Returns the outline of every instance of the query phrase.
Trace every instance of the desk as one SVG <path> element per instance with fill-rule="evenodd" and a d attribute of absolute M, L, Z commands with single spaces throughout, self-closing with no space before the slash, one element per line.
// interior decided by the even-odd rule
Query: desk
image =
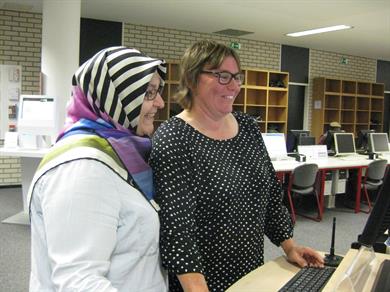
<path fill-rule="evenodd" d="M 334 157 L 329 157 L 325 164 L 320 161 L 319 162 L 320 173 L 321 177 L 320 204 L 324 209 L 324 185 L 326 173 L 328 171 L 338 170 L 345 169 L 349 170 L 350 169 L 357 169 L 358 173 L 356 183 L 355 208 L 355 213 L 359 213 L 360 211 L 361 190 L 361 186 L 362 174 L 363 168 L 367 168 L 368 164 L 373 161 L 362 155 L 362 160 L 344 160 L 340 158 Z"/>
<path fill-rule="evenodd" d="M 298 267 L 288 262 L 285 257 L 281 256 L 272 261 L 267 262 L 262 266 L 254 270 L 242 278 L 225 291 L 228 292 L 239 292 L 246 291 L 244 292 L 276 291 L 289 281 L 299 270 Z M 323 291 L 333 291 L 341 279 L 358 252 L 358 250 L 350 249 L 337 269 L 324 288 Z M 376 258 L 371 271 L 368 277 L 364 283 L 364 287 L 360 291 L 370 291 L 376 276 L 380 263 L 386 259 L 390 259 L 390 255 L 386 254 L 375 253 Z M 340 292 L 344 290 L 336 290 Z"/>
<path fill-rule="evenodd" d="M 325 176 L 327 171 L 346 169 L 357 169 L 358 171 L 356 186 L 355 207 L 355 213 L 360 212 L 361 183 L 362 175 L 362 170 L 367 167 L 372 160 L 367 159 L 366 157 L 362 155 L 362 159 L 356 160 L 345 160 L 341 158 L 335 157 L 329 157 L 326 159 L 321 159 L 313 161 L 299 162 L 291 160 L 283 161 L 271 161 L 277 173 L 287 173 L 292 171 L 296 167 L 304 163 L 315 163 L 318 165 L 320 172 L 320 188 L 319 197 L 321 209 L 321 215 L 324 208 L 324 198 Z M 389 164 L 389 158 L 388 161 Z"/>
<path fill-rule="evenodd" d="M 22 183 L 23 205 L 23 211 L 2 221 L 3 223 L 18 224 L 29 225 L 29 220 L 27 198 L 28 191 L 33 177 L 38 166 L 42 158 L 49 150 L 48 148 L 40 149 L 34 149 L 12 148 L 0 148 L 0 156 L 15 157 L 21 157 L 21 177 Z"/>

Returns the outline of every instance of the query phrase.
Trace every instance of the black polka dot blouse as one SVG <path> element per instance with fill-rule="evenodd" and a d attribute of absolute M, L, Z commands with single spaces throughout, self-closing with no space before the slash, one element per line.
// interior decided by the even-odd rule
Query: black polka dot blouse
<path fill-rule="evenodd" d="M 258 127 L 254 119 L 243 113 L 233 113 L 239 124 L 239 133 L 233 138 L 225 140 L 215 140 L 205 136 L 179 118 L 174 117 L 160 126 L 153 137 L 153 147 L 150 162 L 153 169 L 156 189 L 156 200 L 160 206 L 161 233 L 160 242 L 163 266 L 170 272 L 170 291 L 182 291 L 176 275 L 191 272 L 203 273 L 210 291 L 223 291 L 246 274 L 263 264 L 264 234 L 276 245 L 287 239 L 292 237 L 293 229 L 289 214 L 282 202 L 282 191 L 269 158 Z"/>

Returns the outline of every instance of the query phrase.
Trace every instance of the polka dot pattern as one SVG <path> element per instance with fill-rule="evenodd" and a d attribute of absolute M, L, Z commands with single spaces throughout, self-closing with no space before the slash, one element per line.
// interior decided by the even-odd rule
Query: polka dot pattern
<path fill-rule="evenodd" d="M 163 264 L 170 272 L 170 291 L 182 291 L 175 275 L 191 272 L 198 272 L 203 274 L 211 291 L 223 291 L 244 275 L 263 264 L 264 235 L 268 236 L 273 243 L 277 245 L 292 236 L 293 229 L 288 211 L 282 203 L 282 192 L 255 120 L 243 113 L 233 113 L 239 124 L 239 132 L 234 138 L 225 140 L 214 140 L 205 136 L 177 117 L 173 117 L 157 130 L 153 139 L 153 147 L 150 162 L 154 172 L 156 191 L 156 200 L 160 204 L 161 236 L 160 241 Z"/>

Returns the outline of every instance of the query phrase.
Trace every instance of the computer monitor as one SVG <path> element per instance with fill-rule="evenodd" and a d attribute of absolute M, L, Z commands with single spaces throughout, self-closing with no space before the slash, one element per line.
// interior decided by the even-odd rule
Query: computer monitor
<path fill-rule="evenodd" d="M 334 138 L 335 150 L 336 156 L 347 155 L 352 155 L 356 153 L 354 137 L 354 133 L 334 133 Z"/>
<path fill-rule="evenodd" d="M 361 245 L 373 247 L 375 251 L 384 253 L 386 251 L 386 247 L 384 243 L 390 235 L 385 233 L 388 229 L 390 232 L 390 172 L 388 172 L 384 179 L 384 182 L 379 192 L 378 192 L 375 204 L 367 220 L 364 228 L 362 234 L 358 236 L 358 243 Z M 351 247 L 359 247 L 355 242 Z"/>
<path fill-rule="evenodd" d="M 49 146 L 55 142 L 56 134 L 55 119 L 56 101 L 54 97 L 42 95 L 21 95 L 18 110 L 18 122 L 17 126 L 20 146 L 26 148 L 37 148 Z"/>
<path fill-rule="evenodd" d="M 296 152 L 297 150 L 297 146 L 300 145 L 299 142 L 299 138 L 302 137 L 306 136 L 310 136 L 310 131 L 308 130 L 300 130 L 292 129 L 288 131 L 287 136 L 287 141 L 286 145 L 288 153 L 289 152 Z"/>
<path fill-rule="evenodd" d="M 326 136 L 324 140 L 319 144 L 325 145 L 327 146 L 327 150 L 333 150 L 335 149 L 334 138 L 334 134 L 336 133 L 340 133 L 345 131 L 339 130 L 329 130 L 326 132 Z"/>
<path fill-rule="evenodd" d="M 315 137 L 311 136 L 300 136 L 298 140 L 298 146 L 307 145 L 315 145 Z"/>
<path fill-rule="evenodd" d="M 387 133 L 372 133 L 370 134 L 369 135 L 369 152 L 374 153 L 386 153 L 390 151 L 389 148 L 389 142 Z"/>
<path fill-rule="evenodd" d="M 358 133 L 358 135 L 356 143 L 356 148 L 359 150 L 368 151 L 369 138 L 369 134 L 372 133 L 376 132 L 375 131 L 374 129 L 363 129 L 365 130 L 360 130 Z"/>
<path fill-rule="evenodd" d="M 287 157 L 287 151 L 286 146 L 285 137 L 283 133 L 262 133 L 262 137 L 264 141 L 267 151 L 269 155 L 272 160 L 277 160 L 284 157 Z"/>

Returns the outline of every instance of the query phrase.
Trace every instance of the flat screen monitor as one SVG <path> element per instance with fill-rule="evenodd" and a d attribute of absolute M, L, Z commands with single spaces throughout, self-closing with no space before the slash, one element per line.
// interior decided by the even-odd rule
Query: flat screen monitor
<path fill-rule="evenodd" d="M 334 138 L 334 134 L 336 133 L 340 133 L 345 131 L 339 130 L 329 130 L 326 132 L 326 136 L 325 139 L 319 144 L 325 145 L 327 146 L 327 150 L 333 150 L 335 149 Z"/>
<path fill-rule="evenodd" d="M 292 129 L 288 131 L 287 136 L 287 141 L 286 145 L 288 153 L 289 152 L 296 152 L 297 150 L 297 146 L 300 145 L 299 142 L 299 138 L 302 137 L 306 136 L 310 136 L 310 131 L 308 130 L 300 130 Z"/>
<path fill-rule="evenodd" d="M 371 129 L 366 129 L 364 130 L 360 130 L 358 133 L 357 141 L 356 144 L 356 148 L 360 150 L 368 151 L 369 138 L 369 134 L 375 132 L 375 130 Z"/>
<path fill-rule="evenodd" d="M 336 156 L 345 155 L 352 155 L 356 153 L 354 137 L 354 133 L 334 133 L 334 138 L 335 150 Z"/>
<path fill-rule="evenodd" d="M 286 146 L 285 137 L 283 133 L 263 133 L 262 135 L 267 151 L 269 155 L 272 160 L 276 160 L 280 158 L 287 157 L 287 151 Z"/>
<path fill-rule="evenodd" d="M 375 251 L 381 252 L 385 252 L 386 247 L 384 243 L 389 236 L 386 231 L 390 229 L 390 171 L 384 178 L 384 182 L 379 192 L 378 192 L 375 204 L 367 220 L 364 228 L 362 234 L 358 236 L 358 242 L 363 245 L 368 246 L 373 246 Z"/>
<path fill-rule="evenodd" d="M 369 136 L 369 152 L 376 153 L 385 153 L 390 151 L 389 148 L 389 142 L 387 133 L 371 133 Z"/>
<path fill-rule="evenodd" d="M 311 136 L 300 136 L 298 140 L 298 146 L 305 145 L 315 145 L 315 137 Z"/>
<path fill-rule="evenodd" d="M 32 141 L 41 137 L 46 139 L 45 143 L 52 144 L 54 141 L 56 135 L 55 118 L 56 102 L 55 98 L 43 95 L 21 95 L 18 110 L 18 120 L 17 129 L 18 127 L 19 140 L 27 143 L 27 141 Z"/>

